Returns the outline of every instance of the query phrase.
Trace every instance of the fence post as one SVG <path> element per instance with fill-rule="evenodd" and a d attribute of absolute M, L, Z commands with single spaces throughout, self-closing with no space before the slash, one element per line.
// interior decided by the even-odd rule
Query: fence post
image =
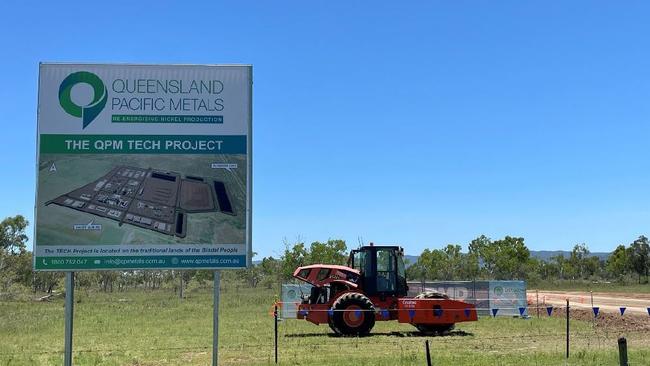
<path fill-rule="evenodd" d="M 568 360 L 569 356 L 570 338 L 569 339 L 570 321 L 569 299 L 567 297 L 566 302 L 566 357 Z"/>
<path fill-rule="evenodd" d="M 625 337 L 618 338 L 619 356 L 620 366 L 628 366 L 627 347 L 627 342 Z"/>
<path fill-rule="evenodd" d="M 536 290 L 536 301 L 537 315 L 538 320 L 540 316 L 539 301 L 539 292 L 540 291 Z"/>
<path fill-rule="evenodd" d="M 432 366 L 430 355 L 429 342 L 427 339 L 425 342 L 426 356 L 427 362 L 427 366 Z"/>
<path fill-rule="evenodd" d="M 476 291 L 476 279 L 474 279 L 473 282 L 473 289 L 474 305 L 476 306 L 478 301 Z"/>
<path fill-rule="evenodd" d="M 184 282 L 183 279 L 183 275 L 181 271 L 178 271 L 178 272 L 180 275 L 180 280 L 179 297 L 181 299 L 183 299 L 184 296 L 183 291 Z"/>
<path fill-rule="evenodd" d="M 214 270 L 213 275 L 214 279 L 213 300 L 213 333 L 212 356 L 212 366 L 218 366 L 218 351 L 219 329 L 219 306 L 220 302 L 221 282 L 221 274 L 220 270 Z"/>
<path fill-rule="evenodd" d="M 64 366 L 72 366 L 72 360 L 73 356 L 72 354 L 73 332 L 74 304 L 74 272 L 66 272 L 65 283 L 66 292 L 65 295 L 65 306 L 64 313 L 65 311 L 64 346 Z"/>
<path fill-rule="evenodd" d="M 275 360 L 275 364 L 279 363 L 278 362 L 278 308 L 277 304 L 275 304 L 274 309 L 274 337 Z"/>
<path fill-rule="evenodd" d="M 593 291 L 590 290 L 591 307 L 593 311 L 594 306 L 593 295 Z M 592 324 L 595 328 L 596 322 L 596 317 L 595 315 L 592 319 Z"/>

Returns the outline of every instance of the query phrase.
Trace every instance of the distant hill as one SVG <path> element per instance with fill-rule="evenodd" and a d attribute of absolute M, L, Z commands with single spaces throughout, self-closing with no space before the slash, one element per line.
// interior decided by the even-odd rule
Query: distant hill
<path fill-rule="evenodd" d="M 420 256 L 408 255 L 404 255 L 405 265 L 407 267 L 408 267 L 413 264 L 414 264 L 418 261 L 419 257 Z"/>

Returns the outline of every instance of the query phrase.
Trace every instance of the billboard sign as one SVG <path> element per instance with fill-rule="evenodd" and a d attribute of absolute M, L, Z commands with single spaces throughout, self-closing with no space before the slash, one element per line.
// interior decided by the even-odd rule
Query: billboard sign
<path fill-rule="evenodd" d="M 110 64 L 41 64 L 39 73 L 37 167 L 37 189 L 35 207 L 34 269 L 64 271 L 130 269 L 213 269 L 246 267 L 251 259 L 251 186 L 252 67 L 248 65 L 132 65 Z"/>

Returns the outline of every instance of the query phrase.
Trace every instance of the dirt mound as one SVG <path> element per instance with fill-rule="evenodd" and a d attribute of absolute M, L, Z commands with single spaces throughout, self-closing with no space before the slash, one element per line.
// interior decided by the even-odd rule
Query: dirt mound
<path fill-rule="evenodd" d="M 600 312 L 596 318 L 592 310 L 570 308 L 570 320 L 578 320 L 591 322 L 595 322 L 596 328 L 609 331 L 650 331 L 650 316 L 638 314 L 626 314 L 622 316 L 618 314 L 606 312 Z M 552 316 L 557 317 L 566 318 L 566 308 L 554 308 Z"/>

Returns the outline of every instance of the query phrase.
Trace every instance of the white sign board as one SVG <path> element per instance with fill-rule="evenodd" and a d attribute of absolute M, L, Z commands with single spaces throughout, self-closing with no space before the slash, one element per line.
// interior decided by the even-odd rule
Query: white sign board
<path fill-rule="evenodd" d="M 37 183 L 35 211 L 34 268 L 38 270 L 70 271 L 124 269 L 217 269 L 246 267 L 251 261 L 251 193 L 252 67 L 248 65 L 120 65 L 98 64 L 41 64 L 39 77 Z"/>

